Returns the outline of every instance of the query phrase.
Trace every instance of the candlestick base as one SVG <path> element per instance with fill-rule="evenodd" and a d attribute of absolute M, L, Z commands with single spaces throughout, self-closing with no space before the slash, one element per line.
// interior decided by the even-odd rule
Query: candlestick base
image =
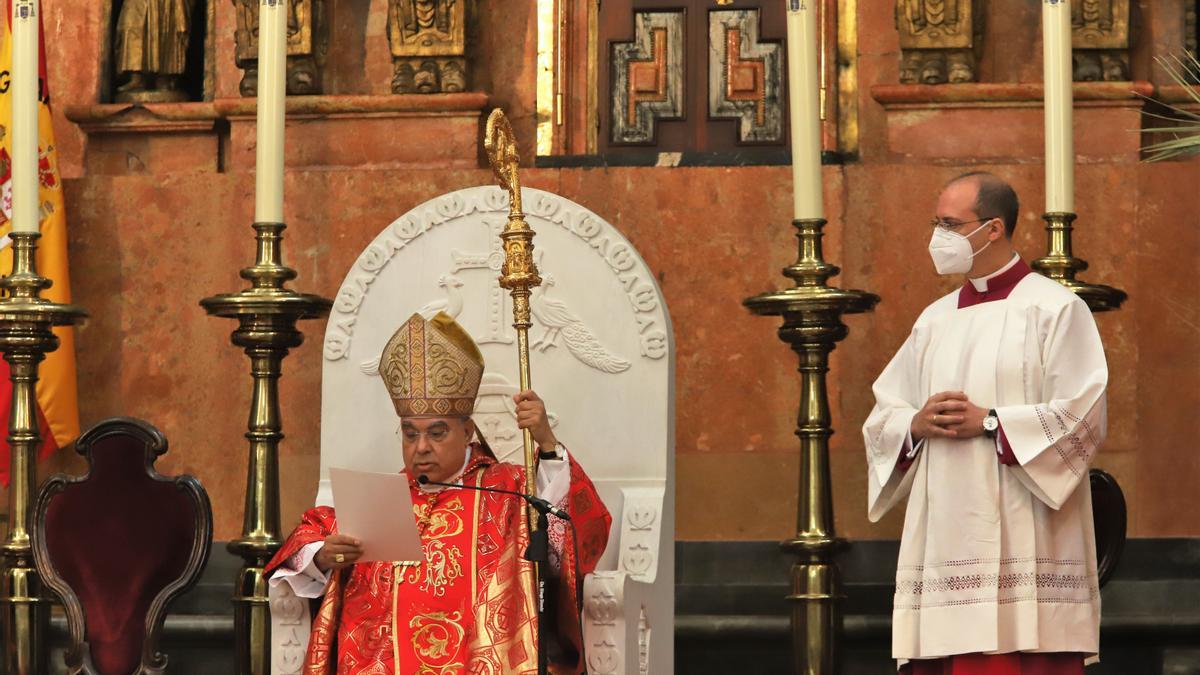
<path fill-rule="evenodd" d="M 284 223 L 254 223 L 257 243 L 257 264 L 241 271 L 241 277 L 251 282 L 251 287 L 239 292 L 208 297 L 200 303 L 210 315 L 238 319 L 239 327 L 232 333 L 232 342 L 250 357 L 253 391 L 247 437 L 250 443 L 242 538 L 229 543 L 228 550 L 243 559 L 234 594 L 236 668 L 240 675 L 267 675 L 271 672 L 269 599 L 264 567 L 281 545 L 279 508 L 278 447 L 284 437 L 279 410 L 278 384 L 284 357 L 303 342 L 303 333 L 296 327 L 299 320 L 326 317 L 333 303 L 328 299 L 287 289 L 284 284 L 297 276 L 296 272 L 282 264 L 281 246 Z"/>
<path fill-rule="evenodd" d="M 1080 297 L 1094 313 L 1119 309 L 1128 296 L 1124 291 L 1110 286 L 1093 284 L 1077 279 L 1076 275 L 1089 267 L 1085 260 L 1073 256 L 1071 238 L 1076 214 L 1069 212 L 1047 212 L 1042 217 L 1047 222 L 1048 246 L 1047 255 L 1034 261 L 1032 265 L 1033 269 L 1046 276 L 1059 282 Z"/>

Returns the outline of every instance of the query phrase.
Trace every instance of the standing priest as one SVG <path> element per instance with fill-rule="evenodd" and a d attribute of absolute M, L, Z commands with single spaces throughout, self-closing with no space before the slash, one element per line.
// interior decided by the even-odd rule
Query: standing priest
<path fill-rule="evenodd" d="M 1084 662 L 1098 655 L 1100 612 L 1088 468 L 1105 437 L 1107 367 L 1097 328 L 1086 304 L 1060 284 L 1033 273 L 1012 249 L 1011 238 L 1018 214 L 1018 199 L 1010 186 L 991 174 L 971 173 L 952 180 L 939 196 L 930 253 L 939 274 L 968 276 L 962 288 L 930 305 L 919 317 L 907 340 L 873 386 L 877 402 L 864 427 L 869 473 L 869 516 L 873 522 L 908 495 L 897 573 L 893 623 L 893 655 L 913 674 L 1082 674 Z"/>
<path fill-rule="evenodd" d="M 323 598 L 314 621 L 303 673 L 386 675 L 485 673 L 536 673 L 536 617 L 530 593 L 533 566 L 522 558 L 529 536 L 525 502 L 507 495 L 419 485 L 415 479 L 423 474 L 432 481 L 522 492 L 525 468 L 498 461 L 470 419 L 484 369 L 482 355 L 470 336 L 451 317 L 440 313 L 429 321 L 415 314 L 396 332 L 383 350 L 379 370 L 400 418 L 401 448 L 426 560 L 416 564 L 385 562 L 356 563 L 362 552 L 359 541 L 339 533 L 333 507 L 311 508 L 267 568 L 271 584 L 288 583 L 299 597 Z M 590 480 L 553 435 L 543 402 L 530 390 L 514 396 L 518 426 L 532 432 L 541 456 L 537 478 L 539 496 L 569 512 L 579 532 L 578 561 L 569 538 L 551 526 L 552 593 L 558 598 L 556 656 L 555 672 L 578 672 L 579 635 L 576 610 L 576 580 L 593 570 L 606 545 L 611 519 Z"/>

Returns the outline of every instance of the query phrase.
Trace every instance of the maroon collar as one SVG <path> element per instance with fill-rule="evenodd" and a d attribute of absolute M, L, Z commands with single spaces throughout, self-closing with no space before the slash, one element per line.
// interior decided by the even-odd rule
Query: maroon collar
<path fill-rule="evenodd" d="M 1022 279 L 1033 272 L 1023 260 L 1019 259 L 1012 267 L 997 276 L 986 281 L 986 289 L 978 292 L 969 279 L 959 293 L 958 308 L 960 309 L 987 302 L 1005 299 Z"/>

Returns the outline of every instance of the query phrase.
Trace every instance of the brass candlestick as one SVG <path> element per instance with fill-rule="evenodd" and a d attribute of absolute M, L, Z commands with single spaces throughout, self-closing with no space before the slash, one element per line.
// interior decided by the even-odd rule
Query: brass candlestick
<path fill-rule="evenodd" d="M 793 603 L 791 620 L 794 673 L 805 675 L 829 675 L 837 672 L 837 636 L 840 630 L 841 584 L 833 555 L 846 544 L 834 534 L 828 440 L 833 433 L 826 388 L 829 355 L 839 341 L 845 338 L 849 330 L 841 320 L 842 315 L 870 311 L 879 300 L 879 296 L 859 290 L 843 290 L 826 284 L 840 269 L 823 260 L 821 241 L 824 219 L 794 220 L 799 242 L 799 259 L 783 271 L 784 275 L 795 281 L 795 287 L 752 297 L 743 302 L 754 314 L 784 317 L 778 336 L 800 356 L 801 396 L 796 434 L 800 440 L 798 531 L 794 538 L 781 544 L 782 548 L 800 558 L 792 569 L 792 593 L 786 598 Z"/>
<path fill-rule="evenodd" d="M 6 672 L 10 675 L 39 675 L 47 671 L 48 661 L 49 599 L 44 593 L 41 580 L 34 566 L 30 539 L 31 525 L 29 521 L 36 484 L 36 456 L 41 440 L 36 414 L 37 406 L 35 389 L 39 365 L 46 355 L 60 347 L 52 327 L 78 324 L 87 315 L 81 308 L 49 301 L 40 297 L 41 292 L 52 285 L 52 281 L 36 274 L 35 254 L 40 232 L 14 232 L 10 234 L 13 249 L 12 270 L 0 283 L 5 295 L 0 301 L 0 350 L 9 364 L 12 389 L 8 438 L 10 450 L 9 530 L 3 546 L 4 569 L 0 602 L 3 607 L 3 632 Z"/>
<path fill-rule="evenodd" d="M 1051 212 L 1042 215 L 1047 224 L 1046 229 L 1048 238 L 1047 255 L 1032 262 L 1032 268 L 1048 277 L 1058 281 L 1082 298 L 1093 312 L 1100 312 L 1118 309 L 1128 296 L 1124 291 L 1109 286 L 1092 284 L 1076 279 L 1076 274 L 1088 269 L 1088 262 L 1073 256 L 1071 238 L 1076 214 L 1068 212 Z"/>
<path fill-rule="evenodd" d="M 254 223 L 257 245 L 257 263 L 239 273 L 252 286 L 237 293 L 208 297 L 200 303 L 210 315 L 237 319 L 240 325 L 232 334 L 233 345 L 243 348 L 250 359 L 253 385 L 248 427 L 249 459 L 242 537 L 228 544 L 228 549 L 245 560 L 239 572 L 233 598 L 235 614 L 235 644 L 237 672 L 242 675 L 271 675 L 269 593 L 262 569 L 281 545 L 279 505 L 278 446 L 283 437 L 279 408 L 278 384 L 282 362 L 291 349 L 302 344 L 304 335 L 296 328 L 299 320 L 325 317 L 333 304 L 328 299 L 287 289 L 284 284 L 298 276 L 295 271 L 283 265 L 281 247 L 283 223 Z"/>

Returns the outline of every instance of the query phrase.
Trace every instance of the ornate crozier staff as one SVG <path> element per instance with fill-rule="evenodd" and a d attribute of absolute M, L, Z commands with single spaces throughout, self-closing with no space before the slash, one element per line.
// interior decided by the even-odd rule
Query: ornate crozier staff
<path fill-rule="evenodd" d="M 514 327 L 517 331 L 520 389 L 524 391 L 531 388 L 528 330 L 531 326 L 530 300 L 532 289 L 540 285 L 542 281 L 533 258 L 533 238 L 535 233 L 526 221 L 522 209 L 519 173 L 519 158 L 515 136 L 502 109 L 496 109 L 489 116 L 486 126 L 484 146 L 499 186 L 508 191 L 510 198 L 510 211 L 507 223 L 500 235 L 505 253 L 499 284 L 510 292 L 513 302 Z M 536 497 L 537 457 L 531 430 L 524 429 L 523 434 L 526 493 Z M 530 507 L 529 514 L 531 530 L 537 528 L 536 512 Z"/>
<path fill-rule="evenodd" d="M 535 233 L 526 221 L 522 209 L 518 151 L 515 136 L 502 109 L 495 109 L 488 117 L 483 144 L 499 186 L 508 191 L 510 198 L 510 211 L 507 223 L 500 235 L 505 253 L 499 284 L 510 292 L 513 303 L 514 328 L 517 332 L 520 391 L 531 389 L 528 330 L 531 326 L 530 297 L 533 289 L 542 283 L 533 258 L 533 238 Z M 541 566 L 547 562 L 547 540 L 544 524 L 547 518 L 530 505 L 527 512 L 530 526 L 530 544 L 525 558 L 534 563 L 531 597 L 535 599 L 538 615 L 538 637 L 537 641 L 539 673 L 547 673 L 547 655 L 543 647 L 547 624 L 544 590 L 545 574 Z M 525 480 L 525 494 L 536 498 L 537 456 L 531 430 L 523 429 Z"/>

